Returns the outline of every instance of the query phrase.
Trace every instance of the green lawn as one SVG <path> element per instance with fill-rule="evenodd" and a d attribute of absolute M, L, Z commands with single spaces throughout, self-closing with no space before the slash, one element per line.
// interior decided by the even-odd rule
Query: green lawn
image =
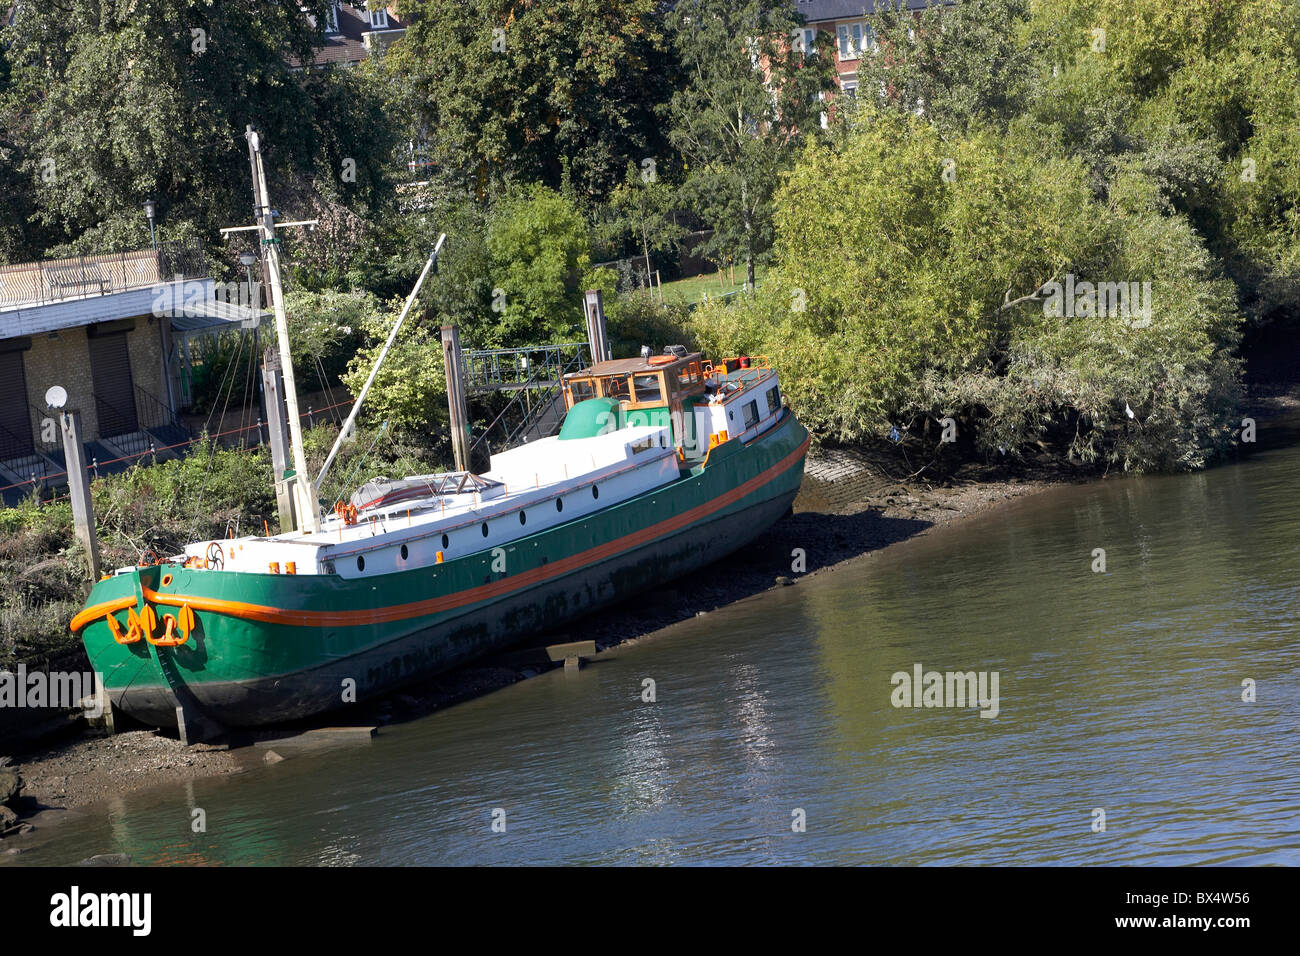
<path fill-rule="evenodd" d="M 665 299 L 674 299 L 688 303 L 698 302 L 707 294 L 711 297 L 744 289 L 744 267 L 737 267 L 735 274 L 737 283 L 733 284 L 729 281 L 729 274 L 724 273 L 720 281 L 718 272 L 663 283 L 662 290 Z M 766 267 L 758 266 L 755 271 L 756 284 L 761 284 L 766 272 Z"/>

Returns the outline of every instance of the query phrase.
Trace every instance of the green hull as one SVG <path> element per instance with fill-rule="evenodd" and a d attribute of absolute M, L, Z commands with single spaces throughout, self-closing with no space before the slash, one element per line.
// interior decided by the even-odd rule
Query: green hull
<path fill-rule="evenodd" d="M 102 580 L 89 595 L 81 635 L 92 664 L 117 707 L 154 726 L 175 725 L 177 704 L 195 706 L 227 727 L 256 726 L 336 709 L 522 641 L 529 636 L 702 567 L 751 542 L 789 509 L 801 483 L 808 433 L 788 411 L 779 424 L 746 445 L 734 440 L 715 449 L 706 464 L 651 492 L 506 545 L 505 571 L 493 570 L 493 554 L 482 552 L 428 567 L 350 581 L 334 575 L 283 575 L 189 570 L 176 565 L 149 566 Z M 160 619 L 184 600 L 194 605 L 197 627 L 181 647 L 116 643 L 105 618 L 109 608 L 134 598 L 136 609 L 150 604 Z M 114 616 L 125 627 L 128 611 L 119 607 Z M 208 610 L 204 606 L 242 609 L 235 612 Z"/>

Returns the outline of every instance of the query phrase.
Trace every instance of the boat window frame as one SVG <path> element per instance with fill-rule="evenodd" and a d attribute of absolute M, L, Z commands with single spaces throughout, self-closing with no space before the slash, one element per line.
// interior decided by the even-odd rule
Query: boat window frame
<path fill-rule="evenodd" d="M 630 393 L 628 408 L 657 408 L 665 406 L 670 402 L 664 374 L 661 370 L 655 369 L 631 373 L 627 376 Z M 636 379 L 654 378 L 657 388 L 657 396 L 652 400 L 643 400 L 638 390 Z"/>
<path fill-rule="evenodd" d="M 598 376 L 600 391 L 600 397 L 611 398 L 623 403 L 630 401 L 631 393 L 631 385 L 626 374 L 622 374 Z M 624 387 L 621 392 L 611 390 L 610 385 L 616 382 L 620 383 Z"/>
<path fill-rule="evenodd" d="M 599 379 L 588 376 L 570 379 L 566 388 L 566 394 L 569 400 L 570 409 L 579 402 L 600 397 Z M 590 388 L 590 394 L 579 397 L 575 390 L 580 387 Z"/>

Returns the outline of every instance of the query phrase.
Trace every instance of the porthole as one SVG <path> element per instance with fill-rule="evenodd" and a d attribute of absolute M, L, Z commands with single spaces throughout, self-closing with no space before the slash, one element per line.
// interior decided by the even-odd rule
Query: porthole
<path fill-rule="evenodd" d="M 489 533 L 488 523 L 484 522 L 481 527 L 483 537 L 487 537 Z"/>
<path fill-rule="evenodd" d="M 162 584 L 164 587 L 170 585 L 174 577 L 170 573 L 162 576 Z"/>
<path fill-rule="evenodd" d="M 403 544 L 400 549 L 400 554 L 403 561 L 407 560 L 409 556 L 408 548 L 406 544 Z"/>
<path fill-rule="evenodd" d="M 593 499 L 598 499 L 599 495 L 599 491 L 597 486 L 593 485 L 591 490 Z"/>
<path fill-rule="evenodd" d="M 449 539 L 448 535 L 444 533 L 441 537 L 442 546 L 444 550 L 449 548 Z"/>
<path fill-rule="evenodd" d="M 561 498 L 557 498 L 555 502 L 557 512 L 563 512 L 563 502 Z"/>
<path fill-rule="evenodd" d="M 522 510 L 519 513 L 519 521 L 521 525 L 526 524 L 526 512 Z"/>
<path fill-rule="evenodd" d="M 365 561 L 364 556 L 358 556 L 357 561 L 357 567 L 358 571 L 364 571 L 365 567 Z"/>

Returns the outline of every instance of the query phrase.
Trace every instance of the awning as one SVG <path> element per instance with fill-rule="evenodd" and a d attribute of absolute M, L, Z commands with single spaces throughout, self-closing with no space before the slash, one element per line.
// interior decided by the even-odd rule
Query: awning
<path fill-rule="evenodd" d="M 193 334 L 244 328 L 251 329 L 258 327 L 271 318 L 271 314 L 265 311 L 213 298 L 204 298 L 184 305 L 171 311 L 170 317 L 173 331 L 187 337 Z"/>

